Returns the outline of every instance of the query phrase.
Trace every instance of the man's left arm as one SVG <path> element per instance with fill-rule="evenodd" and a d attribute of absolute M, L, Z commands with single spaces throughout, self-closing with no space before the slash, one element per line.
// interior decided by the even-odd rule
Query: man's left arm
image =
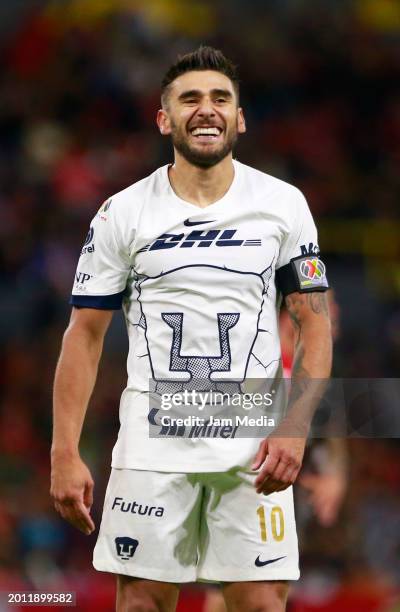
<path fill-rule="evenodd" d="M 313 292 L 294 292 L 286 296 L 285 303 L 296 330 L 296 344 L 287 414 L 274 432 L 261 443 L 251 469 L 257 470 L 262 467 L 255 481 L 256 492 L 269 493 L 286 489 L 294 483 L 301 468 L 305 445 L 312 418 L 317 404 L 317 399 L 324 387 L 324 382 L 330 375 L 332 359 L 332 339 L 327 297 L 325 292 L 317 291 Z"/>

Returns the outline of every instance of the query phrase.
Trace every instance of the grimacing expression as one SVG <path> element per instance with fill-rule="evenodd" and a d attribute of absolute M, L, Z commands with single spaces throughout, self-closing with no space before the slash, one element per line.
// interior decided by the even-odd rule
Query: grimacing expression
<path fill-rule="evenodd" d="M 174 148 L 190 163 L 196 166 L 204 168 L 213 166 L 230 154 L 237 140 L 238 134 L 245 131 L 245 125 L 242 111 L 237 105 L 237 97 L 232 83 L 229 78 L 221 73 L 210 70 L 186 72 L 171 83 L 166 105 L 159 113 L 158 122 L 161 132 L 171 136 Z"/>

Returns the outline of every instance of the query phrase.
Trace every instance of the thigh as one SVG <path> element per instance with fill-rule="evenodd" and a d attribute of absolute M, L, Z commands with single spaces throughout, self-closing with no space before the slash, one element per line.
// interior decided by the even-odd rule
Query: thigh
<path fill-rule="evenodd" d="M 158 581 L 135 578 L 122 575 L 117 576 L 117 589 L 116 612 L 133 612 L 136 610 L 147 610 L 150 612 L 175 612 L 179 594 L 179 589 L 178 585 Z"/>
<path fill-rule="evenodd" d="M 196 572 L 199 516 L 202 496 L 202 487 L 191 475 L 120 469 L 113 469 L 107 489 L 100 529 L 93 557 L 93 564 L 96 569 L 122 575 L 169 583 L 190 582 L 196 579 Z"/>
<path fill-rule="evenodd" d="M 204 603 L 203 608 L 203 612 L 225 612 L 227 611 L 223 595 L 222 590 L 218 585 L 218 588 L 212 587 L 208 587 L 206 590 Z"/>
<path fill-rule="evenodd" d="M 272 581 L 268 582 L 245 582 L 227 583 L 223 585 L 223 592 L 228 612 L 284 612 L 286 609 L 286 605 L 288 593 L 288 583 L 285 581 Z"/>
<path fill-rule="evenodd" d="M 207 535 L 198 570 L 198 577 L 207 580 L 217 580 L 223 582 L 296 580 L 299 578 L 297 537 L 294 514 L 292 488 L 269 495 L 258 494 L 253 485 L 254 475 L 237 471 L 236 474 L 228 473 L 215 476 L 209 487 L 209 496 L 205 510 L 205 519 Z"/>

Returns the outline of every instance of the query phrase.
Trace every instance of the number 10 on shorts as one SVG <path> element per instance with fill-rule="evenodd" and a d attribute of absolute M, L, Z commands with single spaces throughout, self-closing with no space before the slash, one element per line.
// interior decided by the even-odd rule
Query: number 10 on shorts
<path fill-rule="evenodd" d="M 285 528 L 283 512 L 281 506 L 274 506 L 271 510 L 269 520 L 271 531 L 272 536 L 275 541 L 279 542 L 283 541 Z M 260 532 L 262 542 L 267 542 L 267 528 L 266 511 L 264 506 L 260 505 L 257 509 L 257 513 L 259 518 Z"/>

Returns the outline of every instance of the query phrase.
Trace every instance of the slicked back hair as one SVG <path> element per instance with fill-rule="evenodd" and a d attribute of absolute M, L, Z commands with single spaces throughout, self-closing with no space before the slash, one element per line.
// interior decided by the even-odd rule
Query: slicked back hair
<path fill-rule="evenodd" d="M 161 100 L 163 105 L 167 105 L 166 104 L 171 83 L 178 77 L 187 72 L 194 71 L 214 70 L 223 74 L 231 80 L 236 94 L 237 100 L 239 100 L 239 80 L 236 66 L 219 50 L 209 46 L 200 46 L 197 50 L 178 57 L 176 63 L 171 66 L 166 73 L 162 81 L 161 88 Z"/>

